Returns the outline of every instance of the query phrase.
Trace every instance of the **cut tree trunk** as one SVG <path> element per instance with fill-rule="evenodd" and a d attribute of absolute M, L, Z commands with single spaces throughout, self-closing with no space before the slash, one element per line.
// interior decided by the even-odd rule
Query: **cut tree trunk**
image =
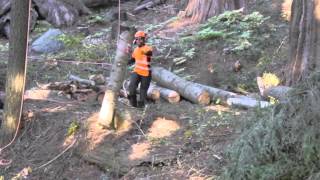
<path fill-rule="evenodd" d="M 120 34 L 117 46 L 116 56 L 112 66 L 112 69 L 110 73 L 110 79 L 107 86 L 107 90 L 105 91 L 105 95 L 103 100 L 99 115 L 99 122 L 102 126 L 106 127 L 110 127 L 114 126 L 113 117 L 114 119 L 116 101 L 123 82 L 125 77 L 123 72 L 127 71 L 126 70 L 126 66 L 130 56 L 128 54 L 126 50 L 127 50 L 128 46 L 133 40 L 133 32 L 130 32 L 126 31 Z"/>
<path fill-rule="evenodd" d="M 152 70 L 152 76 L 153 80 L 159 84 L 161 86 L 177 91 L 180 95 L 194 103 L 205 105 L 209 104 L 210 102 L 210 97 L 208 92 L 202 87 L 192 82 L 183 79 L 179 77 L 173 73 L 163 68 L 159 67 L 153 67 Z"/>
<path fill-rule="evenodd" d="M 247 9 L 247 0 L 189 0 L 189 2 L 184 12 L 185 13 L 179 13 L 184 15 L 184 17 L 189 18 L 191 18 L 192 22 L 198 23 L 199 22 L 203 22 L 209 18 L 216 15 L 223 13 L 225 11 L 230 10 L 234 10 L 242 8 L 243 8 L 244 13 Z"/>
<path fill-rule="evenodd" d="M 246 98 L 242 97 L 243 98 L 229 98 L 227 99 L 227 103 L 229 106 L 238 107 L 248 108 L 261 107 L 261 108 L 268 107 L 271 105 L 269 102 L 265 101 L 259 101 L 251 98 L 245 97 Z"/>
<path fill-rule="evenodd" d="M 287 86 L 274 86 L 276 87 L 272 87 L 265 89 L 262 95 L 264 97 L 269 98 L 267 97 L 271 97 L 275 98 L 281 102 L 285 102 L 288 96 L 289 91 L 290 91 L 293 89 Z"/>
<path fill-rule="evenodd" d="M 12 38 L 9 39 L 10 46 L 9 53 L 9 57 L 10 63 L 8 63 L 7 75 L 6 80 L 6 94 L 4 110 L 4 120 L 1 126 L 0 138 L 0 142 L 1 146 L 6 144 L 12 140 L 15 135 L 18 128 L 22 112 L 23 102 L 23 97 L 25 85 L 26 69 L 27 51 L 28 47 L 29 19 L 29 14 L 31 6 L 31 0 L 11 0 L 11 13 L 12 23 L 11 21 L 12 30 L 11 32 Z"/>
<path fill-rule="evenodd" d="M 179 93 L 173 90 L 161 87 L 154 84 L 150 84 L 150 88 L 148 89 L 151 89 L 158 90 L 160 94 L 160 97 L 166 100 L 170 103 L 176 103 L 180 101 L 180 97 Z"/>
<path fill-rule="evenodd" d="M 220 100 L 225 101 L 229 98 L 244 97 L 246 97 L 232 92 L 231 92 L 216 88 L 200 84 L 197 84 L 200 86 L 204 88 L 210 95 L 212 101 L 213 101 L 217 99 L 222 99 Z"/>

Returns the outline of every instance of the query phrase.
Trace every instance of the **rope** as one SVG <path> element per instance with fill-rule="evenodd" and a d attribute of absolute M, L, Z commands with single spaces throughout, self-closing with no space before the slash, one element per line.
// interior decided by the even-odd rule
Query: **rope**
<path fill-rule="evenodd" d="M 20 127 L 21 122 L 21 118 L 23 107 L 23 100 L 25 88 L 25 86 L 22 87 L 22 93 L 23 91 L 21 98 L 22 102 L 20 106 L 20 110 L 17 127 L 13 138 L 12 139 L 8 144 L 3 147 L 0 148 L 0 154 L 1 154 L 3 150 L 7 148 L 11 145 L 12 145 L 16 138 Z M 27 39 L 29 39 L 29 27 L 30 21 L 31 15 L 30 17 L 31 9 L 31 0 L 29 0 L 28 3 L 29 3 L 28 12 L 28 18 L 27 35 Z M 11 164 L 12 160 L 8 160 L 0 159 L 0 165 L 2 165 L 6 166 Z M 27 59 L 25 59 L 25 63 L 24 75 L 23 84 L 25 85 L 26 78 L 27 66 Z M 26 51 L 25 58 L 27 57 L 28 43 L 26 43 Z"/>
<path fill-rule="evenodd" d="M 64 150 L 52 159 L 46 163 L 34 169 L 35 170 L 41 169 L 42 168 L 48 165 L 57 159 L 61 156 L 67 151 L 75 144 L 76 140 L 75 138 L 72 143 Z"/>

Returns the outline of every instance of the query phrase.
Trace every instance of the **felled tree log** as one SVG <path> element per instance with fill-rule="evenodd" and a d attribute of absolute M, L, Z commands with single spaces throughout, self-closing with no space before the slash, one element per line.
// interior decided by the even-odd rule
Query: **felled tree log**
<path fill-rule="evenodd" d="M 99 124 L 100 124 L 105 127 L 114 127 L 115 122 L 113 122 L 115 111 L 116 101 L 119 95 L 119 92 L 121 88 L 122 84 L 124 80 L 124 73 L 129 57 L 126 50 L 128 47 L 129 43 L 133 41 L 133 32 L 131 33 L 127 31 L 126 31 L 120 34 L 117 46 L 116 56 L 112 66 L 112 69 L 110 73 L 110 78 L 107 87 L 99 114 Z"/>
<path fill-rule="evenodd" d="M 283 86 L 275 86 L 277 87 L 272 87 L 264 90 L 263 95 L 263 97 L 272 97 L 277 99 L 281 101 L 285 101 L 288 95 L 289 91 L 293 90 L 292 89 L 291 87 Z"/>
<path fill-rule="evenodd" d="M 152 70 L 152 76 L 153 80 L 159 84 L 161 86 L 177 91 L 180 95 L 194 103 L 205 105 L 209 104 L 210 102 L 210 96 L 208 92 L 202 87 L 197 84 L 194 83 L 183 79 L 171 72 L 161 67 L 153 67 Z"/>
<path fill-rule="evenodd" d="M 229 98 L 240 97 L 244 97 L 246 96 L 242 96 L 238 94 L 231 92 L 216 88 L 213 87 L 200 84 L 197 84 L 202 87 L 209 93 L 212 100 L 218 99 L 219 97 L 222 101 L 226 101 Z"/>
<path fill-rule="evenodd" d="M 133 13 L 137 13 L 142 10 L 145 9 L 147 9 L 160 4 L 164 2 L 164 0 L 155 0 L 151 1 L 148 1 L 145 3 L 141 5 L 140 5 L 133 10 Z"/>
<path fill-rule="evenodd" d="M 281 101 L 285 101 L 286 98 L 290 90 L 292 90 L 292 88 L 287 86 L 269 86 L 265 85 L 262 78 L 261 77 L 257 77 L 257 83 L 260 93 L 261 96 L 266 98 L 271 97 L 275 98 Z"/>
<path fill-rule="evenodd" d="M 180 101 L 180 97 L 179 93 L 173 90 L 161 87 L 154 84 L 151 84 L 149 88 L 150 89 L 152 89 L 156 91 L 156 90 L 159 91 L 160 97 L 166 100 L 170 103 L 176 103 Z"/>
<path fill-rule="evenodd" d="M 39 14 L 55 27 L 68 26 L 70 26 L 74 24 L 78 19 L 80 15 L 84 15 L 91 14 L 91 12 L 84 4 L 81 0 L 34 0 L 35 5 L 36 5 L 39 10 Z"/>
<path fill-rule="evenodd" d="M 267 107 L 271 105 L 269 102 L 265 101 L 259 101 L 251 98 L 245 97 L 239 98 L 228 98 L 227 100 L 227 104 L 230 106 L 238 107 L 251 108 L 256 107 L 260 107 L 262 108 Z"/>

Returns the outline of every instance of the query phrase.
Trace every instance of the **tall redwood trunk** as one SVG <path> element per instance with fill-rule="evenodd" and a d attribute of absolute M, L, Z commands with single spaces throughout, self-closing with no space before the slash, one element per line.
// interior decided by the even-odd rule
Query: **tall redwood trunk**
<path fill-rule="evenodd" d="M 245 12 L 247 8 L 247 0 L 189 0 L 189 2 L 185 10 L 185 15 L 186 17 L 190 17 L 193 22 L 202 22 L 211 17 L 222 13 L 227 10 L 233 10 L 243 8 Z"/>
<path fill-rule="evenodd" d="M 319 67 L 319 57 L 318 53 L 320 49 L 319 40 L 320 30 L 319 26 L 320 16 L 319 12 L 320 8 L 320 0 L 293 0 L 292 9 L 291 19 L 290 36 L 290 60 L 289 69 L 286 80 L 287 85 L 291 85 L 296 83 L 303 79 L 312 71 Z"/>

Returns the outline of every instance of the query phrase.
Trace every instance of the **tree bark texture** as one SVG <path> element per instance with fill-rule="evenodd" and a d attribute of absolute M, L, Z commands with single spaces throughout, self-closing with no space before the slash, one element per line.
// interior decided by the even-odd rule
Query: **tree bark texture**
<path fill-rule="evenodd" d="M 244 8 L 245 12 L 247 8 L 247 0 L 189 0 L 189 2 L 185 10 L 185 16 L 191 18 L 192 22 L 203 22 L 209 18 L 216 15 L 223 13 L 224 11 L 237 9 Z"/>
<path fill-rule="evenodd" d="M 126 66 L 130 56 L 128 55 L 127 50 L 128 46 L 133 40 L 133 34 L 127 31 L 121 33 L 121 35 L 119 38 L 117 46 L 116 56 L 114 61 L 112 67 L 110 74 L 110 77 L 102 104 L 99 115 L 99 123 L 104 126 L 109 127 L 113 125 L 113 120 L 115 111 L 116 101 L 119 95 L 120 90 L 125 77 L 124 78 L 125 74 L 123 72 L 127 71 L 126 70 Z"/>
<path fill-rule="evenodd" d="M 1 128 L 1 144 L 6 144 L 13 138 L 18 127 L 21 116 L 22 111 L 24 90 L 25 86 L 26 68 L 27 47 L 29 27 L 28 27 L 30 8 L 31 4 L 31 0 L 11 0 L 11 16 L 12 20 L 11 25 L 11 37 L 9 40 L 9 57 L 10 63 L 8 63 L 6 86 L 6 94 L 4 112 L 4 121 Z"/>
<path fill-rule="evenodd" d="M 286 79 L 286 85 L 292 85 L 302 80 L 314 70 L 318 68 L 320 63 L 319 58 L 320 47 L 318 38 L 320 34 L 319 24 L 320 18 L 320 0 L 293 0 L 292 7 L 291 19 L 290 30 L 290 65 L 289 63 Z"/>
<path fill-rule="evenodd" d="M 152 70 L 152 77 L 155 82 L 161 86 L 177 91 L 180 95 L 194 103 L 205 105 L 209 104 L 210 102 L 210 97 L 208 92 L 202 87 L 192 82 L 183 79 L 171 72 L 161 67 L 153 67 Z"/>

